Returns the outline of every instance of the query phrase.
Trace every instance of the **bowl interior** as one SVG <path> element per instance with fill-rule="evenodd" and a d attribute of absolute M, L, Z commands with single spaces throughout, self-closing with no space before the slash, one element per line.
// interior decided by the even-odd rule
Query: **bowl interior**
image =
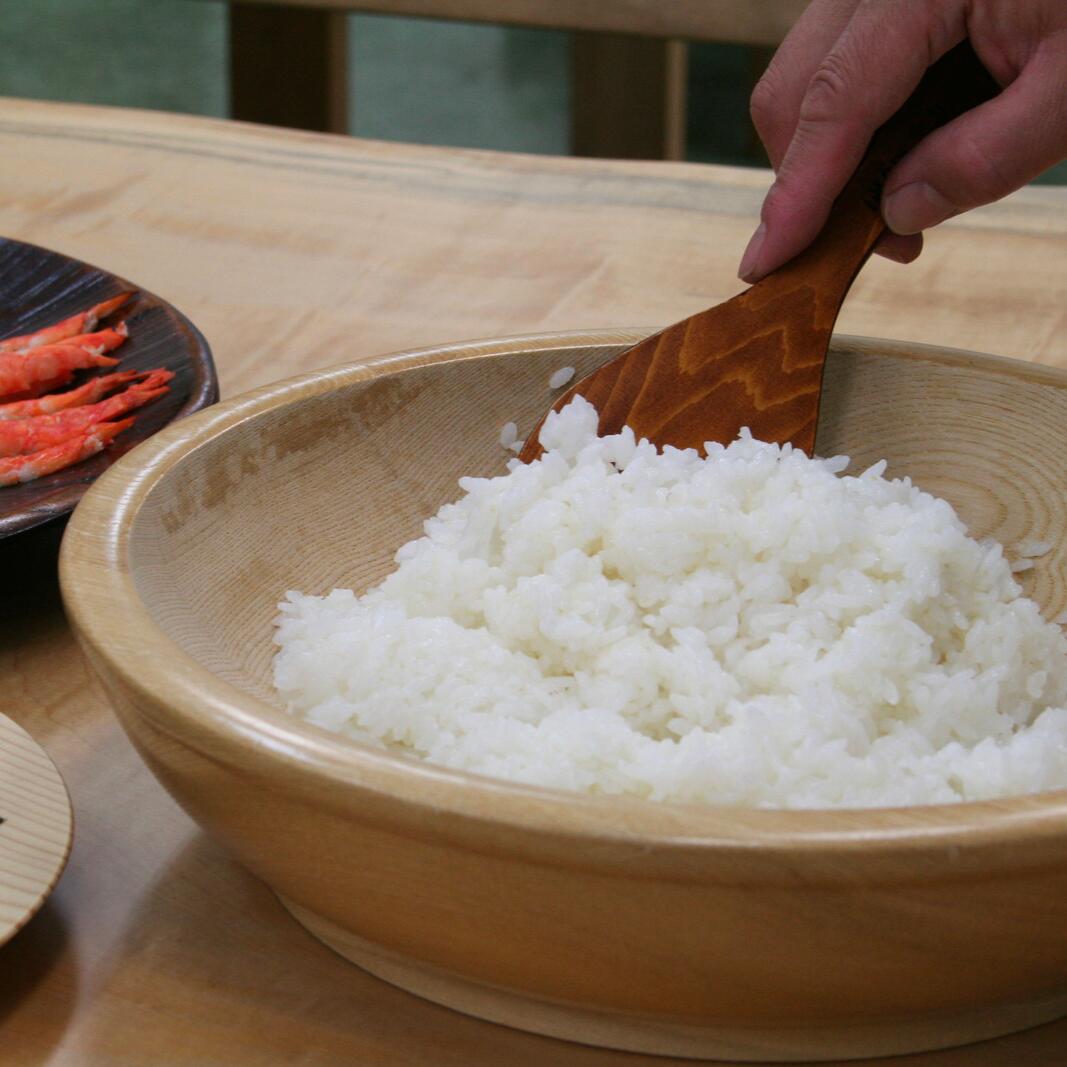
<path fill-rule="evenodd" d="M 523 437 L 552 400 L 548 377 L 563 365 L 585 374 L 625 346 L 618 333 L 455 348 L 390 362 L 376 369 L 348 369 L 274 389 L 258 404 L 236 401 L 223 407 L 248 412 L 219 432 L 200 432 L 203 415 L 131 520 L 129 563 L 137 589 L 152 617 L 181 649 L 213 674 L 277 707 L 271 684 L 272 633 L 277 604 L 288 588 L 322 594 L 339 585 L 363 590 L 389 573 L 396 548 L 421 532 L 421 522 L 457 494 L 461 475 L 501 475 L 511 454 L 498 443 L 502 424 L 515 420 Z M 828 361 L 817 449 L 821 455 L 849 454 L 854 473 L 885 457 L 890 475 L 905 476 L 953 503 L 975 537 L 993 536 L 1005 544 L 1008 556 L 1022 540 L 1049 541 L 1053 547 L 1019 581 L 1051 619 L 1067 610 L 1067 474 L 1057 448 L 1067 416 L 1067 375 L 1026 364 L 912 346 L 837 338 Z"/>

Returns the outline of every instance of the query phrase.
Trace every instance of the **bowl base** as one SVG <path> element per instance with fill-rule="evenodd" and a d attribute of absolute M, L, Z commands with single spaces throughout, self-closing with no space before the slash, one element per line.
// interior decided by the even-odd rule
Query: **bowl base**
<path fill-rule="evenodd" d="M 474 1017 L 521 1030 L 583 1044 L 641 1053 L 709 1060 L 787 1062 L 872 1058 L 928 1051 L 971 1043 L 1030 1028 L 1067 1015 L 1067 994 L 1062 993 L 1026 1003 L 985 1007 L 963 1014 L 874 1021 L 865 1025 L 767 1028 L 704 1026 L 676 1021 L 625 1016 L 550 1002 L 479 982 L 402 955 L 352 933 L 282 896 L 278 899 L 304 928 L 335 952 L 379 978 L 420 997 Z"/>

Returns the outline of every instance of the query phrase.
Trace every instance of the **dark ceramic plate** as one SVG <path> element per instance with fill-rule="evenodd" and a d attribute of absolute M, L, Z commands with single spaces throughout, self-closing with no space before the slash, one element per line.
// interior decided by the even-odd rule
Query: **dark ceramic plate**
<path fill-rule="evenodd" d="M 58 321 L 125 290 L 135 290 L 136 296 L 103 324 L 126 320 L 131 337 L 113 353 L 121 360 L 117 366 L 98 371 L 165 368 L 175 373 L 167 395 L 134 412 L 137 421 L 98 456 L 62 471 L 21 485 L 0 487 L 0 539 L 20 532 L 70 512 L 94 479 L 123 454 L 173 420 L 203 408 L 218 399 L 217 379 L 207 341 L 187 318 L 163 300 L 110 273 L 53 251 L 0 237 L 0 338 L 26 333 Z M 75 380 L 80 384 L 92 375 L 84 372 Z"/>

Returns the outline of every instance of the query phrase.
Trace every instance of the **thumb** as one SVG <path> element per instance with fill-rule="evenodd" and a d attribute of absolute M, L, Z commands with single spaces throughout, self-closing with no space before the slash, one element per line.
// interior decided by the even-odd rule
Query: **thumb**
<path fill-rule="evenodd" d="M 889 229 L 898 234 L 915 234 L 964 211 L 993 202 L 1023 186 L 1046 169 L 1067 156 L 1067 95 L 1063 91 L 1067 65 L 1062 59 L 1049 56 L 1034 59 L 1007 88 L 995 98 L 961 116 L 928 136 L 893 169 L 885 184 L 881 210 Z"/>

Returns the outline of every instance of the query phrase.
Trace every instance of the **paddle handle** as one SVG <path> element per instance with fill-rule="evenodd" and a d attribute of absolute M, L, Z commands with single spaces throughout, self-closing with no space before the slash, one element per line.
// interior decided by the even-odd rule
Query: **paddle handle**
<path fill-rule="evenodd" d="M 874 134 L 857 169 L 836 200 L 823 230 L 806 250 L 756 285 L 776 289 L 792 289 L 792 276 L 801 271 L 808 279 L 816 272 L 825 276 L 821 290 L 828 298 L 837 293 L 839 305 L 851 283 L 887 228 L 880 212 L 882 190 L 892 167 L 925 137 L 962 114 L 993 98 L 1001 89 L 982 64 L 966 39 L 933 64 L 901 108 Z"/>
<path fill-rule="evenodd" d="M 745 425 L 761 440 L 790 443 L 811 455 L 814 448 L 824 363 L 836 316 L 850 285 L 886 228 L 880 213 L 881 192 L 892 166 L 926 135 L 995 95 L 999 89 L 966 42 L 932 65 L 911 97 L 874 135 L 859 166 L 835 202 L 825 228 L 807 250 L 729 301 L 698 313 L 655 334 L 606 363 L 555 400 L 556 411 L 578 393 L 597 407 L 600 435 L 618 432 L 625 425 L 658 445 L 700 448 L 707 441 L 730 442 Z M 518 456 L 527 463 L 541 454 L 536 428 Z"/>

